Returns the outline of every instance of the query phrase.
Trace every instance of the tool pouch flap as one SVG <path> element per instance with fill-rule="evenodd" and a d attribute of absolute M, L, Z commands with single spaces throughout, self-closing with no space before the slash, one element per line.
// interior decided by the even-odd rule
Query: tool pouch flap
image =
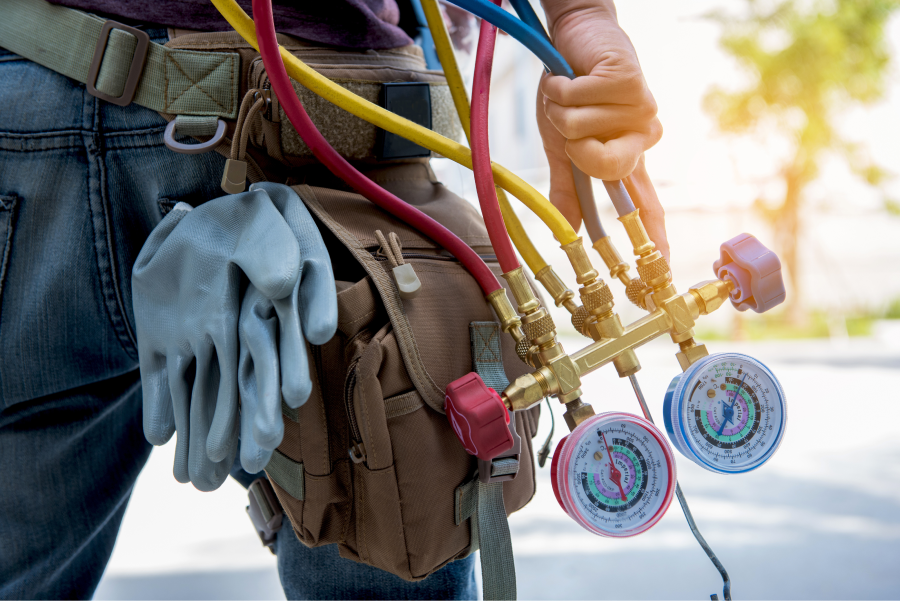
<path fill-rule="evenodd" d="M 465 556 L 473 550 L 469 523 L 455 520 L 455 490 L 474 476 L 477 461 L 463 449 L 444 414 L 444 390 L 447 384 L 473 370 L 469 323 L 495 319 L 477 283 L 459 263 L 424 236 L 352 192 L 304 186 L 294 188 L 316 218 L 330 251 L 338 289 L 339 329 L 334 339 L 310 352 L 315 389 L 309 401 L 285 420 L 285 439 L 278 451 L 302 467 L 304 474 L 303 499 L 295 498 L 274 478 L 274 488 L 299 538 L 310 546 L 338 543 L 341 555 L 391 572 L 407 580 L 420 580 L 451 561 Z M 488 259 L 488 264 L 499 273 L 481 218 L 472 206 L 434 181 L 427 166 L 419 163 L 367 175 L 438 220 Z M 516 428 L 523 441 L 519 477 L 504 483 L 504 498 L 507 514 L 522 508 L 535 493 L 532 437 L 537 430 L 537 409 L 516 414 Z M 404 259 L 411 264 L 422 284 L 417 297 L 401 301 L 388 261 L 380 253 L 375 231 L 394 232 L 402 242 Z M 501 339 L 503 365 L 510 380 L 530 370 L 518 359 L 511 340 Z"/>

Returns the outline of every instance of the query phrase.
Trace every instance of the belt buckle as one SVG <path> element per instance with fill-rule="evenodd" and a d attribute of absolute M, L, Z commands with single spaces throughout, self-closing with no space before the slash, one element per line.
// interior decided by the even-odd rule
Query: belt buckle
<path fill-rule="evenodd" d="M 277 532 L 281 529 L 284 514 L 281 506 L 270 483 L 266 478 L 262 477 L 255 480 L 251 483 L 248 489 L 249 504 L 246 509 L 263 545 L 269 548 L 273 555 Z"/>
<path fill-rule="evenodd" d="M 88 93 L 98 98 L 119 106 L 127 106 L 132 102 L 144 68 L 149 49 L 150 39 L 147 33 L 136 28 L 108 19 L 103 25 L 98 38 L 91 63 L 86 83 Z M 102 92 L 95 87 L 110 33 L 114 29 L 118 29 L 131 34 L 137 39 L 137 43 L 128 73 L 122 95 L 115 97 Z"/>
<path fill-rule="evenodd" d="M 522 443 L 521 439 L 516 430 L 516 426 L 515 413 L 512 413 L 508 426 L 513 437 L 514 443 L 512 448 L 501 455 L 488 461 L 477 458 L 478 466 L 478 474 L 479 480 L 483 483 L 489 483 L 509 481 L 515 479 L 518 474 L 519 463 Z M 501 470 L 496 469 L 495 463 L 503 460 L 514 460 L 515 464 L 515 471 Z M 504 461 L 504 464 L 510 464 L 510 461 Z M 503 473 L 495 473 L 499 471 Z"/>

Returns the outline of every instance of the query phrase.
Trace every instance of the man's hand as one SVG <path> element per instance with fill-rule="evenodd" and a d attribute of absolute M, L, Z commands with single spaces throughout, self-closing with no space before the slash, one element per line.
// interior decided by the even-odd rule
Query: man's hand
<path fill-rule="evenodd" d="M 662 126 L 656 117 L 657 105 L 644 79 L 636 53 L 628 37 L 618 25 L 612 0 L 543 0 L 553 43 L 579 77 L 574 81 L 562 76 L 544 75 L 538 92 L 537 119 L 550 167 L 551 181 L 550 200 L 576 228 L 580 225 L 581 217 L 570 166 L 570 159 L 584 172 L 597 179 L 614 180 L 624 179 L 634 171 L 644 152 L 658 142 L 662 134 Z M 648 231 L 660 250 L 668 253 L 662 210 L 654 192 L 633 198 Z M 648 177 L 637 191 L 653 191 Z"/>

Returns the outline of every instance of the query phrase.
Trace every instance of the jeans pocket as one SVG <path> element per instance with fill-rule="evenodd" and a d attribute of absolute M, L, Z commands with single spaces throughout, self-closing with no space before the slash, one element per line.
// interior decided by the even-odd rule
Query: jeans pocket
<path fill-rule="evenodd" d="M 13 230 L 15 225 L 15 219 L 19 198 L 14 195 L 0 195 L 0 311 L 2 311 L 2 301 L 6 270 L 9 260 Z"/>

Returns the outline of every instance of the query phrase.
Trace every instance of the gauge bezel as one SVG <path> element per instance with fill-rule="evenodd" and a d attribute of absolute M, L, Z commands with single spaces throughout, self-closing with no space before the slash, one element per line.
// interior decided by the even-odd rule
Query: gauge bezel
<path fill-rule="evenodd" d="M 560 441 L 551 466 L 551 479 L 557 500 L 565 512 L 587 531 L 600 536 L 612 538 L 625 538 L 638 535 L 646 531 L 656 524 L 665 514 L 670 506 L 674 496 L 677 479 L 677 471 L 674 453 L 665 435 L 652 423 L 636 415 L 623 412 L 608 412 L 593 416 L 580 424 L 575 430 Z M 575 451 L 583 437 L 585 430 L 592 430 L 598 426 L 617 421 L 625 421 L 644 429 L 656 440 L 661 449 L 667 465 L 668 479 L 665 495 L 659 508 L 651 518 L 637 527 L 619 531 L 607 531 L 595 526 L 583 515 L 581 510 L 572 498 L 569 485 L 569 465 Z"/>
<path fill-rule="evenodd" d="M 762 362 L 746 354 L 734 352 L 724 352 L 710 355 L 693 364 L 686 372 L 675 377 L 666 392 L 663 411 L 666 430 L 673 445 L 684 456 L 703 468 L 716 473 L 727 474 L 740 474 L 750 472 L 764 465 L 775 453 L 782 444 L 788 415 L 784 390 L 774 373 Z M 685 392 L 693 382 L 694 378 L 710 364 L 726 359 L 731 360 L 735 358 L 749 363 L 769 377 L 774 384 L 781 408 L 781 420 L 772 445 L 748 467 L 742 467 L 738 469 L 730 469 L 709 461 L 702 455 L 693 438 L 689 437 L 685 429 L 685 420 L 681 418 L 685 401 Z"/>

